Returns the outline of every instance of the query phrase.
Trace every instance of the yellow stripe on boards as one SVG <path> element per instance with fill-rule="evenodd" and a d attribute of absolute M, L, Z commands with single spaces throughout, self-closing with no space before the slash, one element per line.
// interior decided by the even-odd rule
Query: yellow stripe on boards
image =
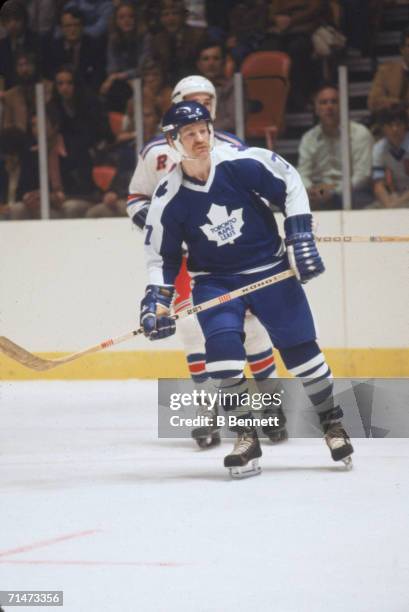
<path fill-rule="evenodd" d="M 149 379 L 166 378 L 188 378 L 189 374 L 183 352 L 179 351 L 112 351 L 108 350 L 59 367 L 47 372 L 36 372 L 28 369 L 0 354 L 0 380 L 88 380 L 104 379 L 121 380 L 133 378 Z M 409 349 L 379 348 L 375 349 L 333 349 L 329 348 L 324 350 L 328 362 L 335 377 L 371 377 L 378 378 L 409 377 Z M 279 376 L 288 376 L 279 356 L 276 355 Z M 65 353 L 38 353 L 41 357 L 54 359 L 65 355 Z"/>

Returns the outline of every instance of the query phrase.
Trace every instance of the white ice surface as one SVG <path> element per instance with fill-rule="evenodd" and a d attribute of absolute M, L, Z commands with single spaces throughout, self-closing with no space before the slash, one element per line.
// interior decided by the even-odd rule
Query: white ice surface
<path fill-rule="evenodd" d="M 83 612 L 374 612 L 407 612 L 409 608 L 409 447 L 408 440 L 355 440 L 354 470 L 347 472 L 332 462 L 322 440 L 292 440 L 279 446 L 264 446 L 262 475 L 242 481 L 230 481 L 221 460 L 231 447 L 230 439 L 214 450 L 197 451 L 190 440 L 157 440 L 156 382 L 121 382 L 3 382 L 0 388 L 1 429 L 0 434 L 0 589 L 64 590 L 64 608 L 33 608 Z"/>

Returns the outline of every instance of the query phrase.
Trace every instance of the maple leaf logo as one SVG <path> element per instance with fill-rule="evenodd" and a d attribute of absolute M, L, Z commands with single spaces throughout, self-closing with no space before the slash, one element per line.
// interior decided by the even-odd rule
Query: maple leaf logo
<path fill-rule="evenodd" d="M 242 220 L 243 209 L 234 209 L 229 216 L 226 206 L 213 204 L 211 206 L 207 216 L 211 223 L 200 226 L 200 228 L 210 241 L 216 241 L 218 247 L 227 244 L 233 244 L 235 240 L 243 234 L 240 231 L 243 225 L 243 218 Z"/>
<path fill-rule="evenodd" d="M 167 187 L 168 181 L 164 181 L 163 184 L 160 185 L 156 192 L 156 195 L 157 197 L 161 197 L 167 193 Z"/>

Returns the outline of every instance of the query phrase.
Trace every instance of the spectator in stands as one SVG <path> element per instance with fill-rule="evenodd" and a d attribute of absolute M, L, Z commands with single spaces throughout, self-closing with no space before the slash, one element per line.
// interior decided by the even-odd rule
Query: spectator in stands
<path fill-rule="evenodd" d="M 229 27 L 226 45 L 235 63 L 236 68 L 240 67 L 242 62 L 246 56 L 252 52 L 257 51 L 262 43 L 265 36 L 265 25 L 267 21 L 267 4 L 265 0 L 242 0 L 234 5 L 230 10 L 228 14 Z"/>
<path fill-rule="evenodd" d="M 91 199 L 94 191 L 94 185 L 92 179 L 92 156 L 95 150 L 102 148 L 109 138 L 110 134 L 106 118 L 102 111 L 100 102 L 95 95 L 83 88 L 76 79 L 74 70 L 68 66 L 63 66 L 57 72 L 54 84 L 53 95 L 48 107 L 48 114 L 52 123 L 57 125 L 58 131 L 62 138 L 63 146 L 60 156 L 60 165 L 64 192 L 71 198 L 78 197 L 77 206 L 70 209 L 70 216 L 83 216 L 89 205 L 86 200 Z"/>
<path fill-rule="evenodd" d="M 37 80 L 37 75 L 35 57 L 30 53 L 22 52 L 17 56 L 16 65 L 16 85 L 5 92 L 3 100 L 2 129 L 18 128 L 27 134 L 31 128 L 31 119 L 36 113 L 36 107 L 35 84 Z M 46 102 L 50 99 L 52 86 L 52 82 L 44 81 L 45 98 Z"/>
<path fill-rule="evenodd" d="M 235 127 L 234 85 L 232 78 L 227 78 L 225 74 L 226 66 L 226 50 L 224 46 L 211 40 L 204 40 L 198 49 L 196 64 L 196 68 L 199 74 L 211 81 L 215 87 L 217 96 L 217 112 L 216 119 L 214 123 L 215 129 L 235 132 Z"/>
<path fill-rule="evenodd" d="M 143 115 L 143 139 L 146 143 L 159 133 L 159 127 L 163 112 L 158 99 L 152 98 L 146 98 L 144 102 Z M 133 99 L 128 102 L 127 112 L 124 117 L 121 131 L 117 135 L 117 143 L 131 142 L 134 146 L 136 135 Z M 136 160 L 134 160 L 132 167 L 134 170 L 134 164 Z M 169 108 L 170 104 L 166 107 Z"/>
<path fill-rule="evenodd" d="M 382 128 L 383 138 L 376 143 L 373 150 L 372 168 L 372 175 L 374 183 L 374 193 L 380 206 L 387 208 L 409 207 L 409 140 L 408 119 L 405 107 L 401 105 L 394 105 L 379 112 L 378 121 Z"/>
<path fill-rule="evenodd" d="M 327 12 L 327 3 L 323 0 L 270 0 L 268 23 L 264 39 L 259 48 L 260 50 L 281 51 L 287 53 L 291 59 L 291 70 L 290 79 L 292 84 L 288 102 L 289 108 L 296 111 L 303 111 L 309 99 L 311 88 L 311 76 L 313 69 L 312 57 L 313 53 L 312 34 L 321 24 Z"/>
<path fill-rule="evenodd" d="M 29 26 L 31 30 L 41 37 L 47 36 L 53 31 L 56 24 L 56 5 L 55 0 L 26 0 L 26 5 L 29 21 Z"/>
<path fill-rule="evenodd" d="M 335 82 L 338 77 L 338 65 L 345 56 L 346 48 L 346 37 L 341 30 L 341 8 L 339 2 L 332 0 L 327 1 L 327 11 L 323 11 L 321 25 L 312 33 L 312 41 L 314 50 L 315 66 L 317 70 L 316 78 L 319 83 L 324 83 Z M 310 76 L 314 80 L 314 73 Z"/>
<path fill-rule="evenodd" d="M 121 197 L 116 191 L 114 185 L 107 192 L 102 195 L 102 200 L 101 202 L 90 207 L 86 213 L 86 218 L 93 218 L 91 219 L 100 218 L 125 217 L 127 216 L 126 209 L 126 198 L 122 195 Z"/>
<path fill-rule="evenodd" d="M 19 158 L 23 149 L 25 138 L 25 133 L 15 127 L 8 130 L 3 130 L 1 134 L 0 145 L 1 172 L 0 191 L 0 220 L 6 220 L 10 219 L 10 203 L 15 202 L 20 169 L 20 165 Z"/>
<path fill-rule="evenodd" d="M 0 11 L 0 16 L 2 24 L 6 31 L 6 36 L 0 40 L 0 75 L 4 82 L 4 88 L 8 89 L 16 84 L 16 77 L 15 68 L 17 55 L 22 52 L 28 52 L 35 53 L 38 49 L 38 38 L 28 27 L 28 15 L 24 4 L 16 0 L 7 0 Z"/>
<path fill-rule="evenodd" d="M 166 76 L 168 83 L 172 85 L 176 83 L 179 79 L 192 73 L 194 59 L 198 47 L 204 36 L 206 30 L 202 28 L 193 27 L 186 25 L 185 21 L 186 17 L 186 11 L 182 0 L 161 0 L 160 4 L 159 19 L 161 27 L 160 31 L 152 37 L 152 52 L 154 60 L 159 63 L 163 72 Z"/>
<path fill-rule="evenodd" d="M 142 67 L 150 54 L 150 35 L 144 31 L 141 23 L 138 19 L 135 5 L 129 1 L 124 1 L 117 5 L 114 11 L 112 25 L 108 40 L 107 59 L 107 70 L 108 76 L 101 86 L 100 93 L 105 96 L 108 110 L 119 112 L 125 112 L 127 102 L 133 93 L 128 80 L 141 76 Z"/>
<path fill-rule="evenodd" d="M 127 113 L 124 118 L 122 129 L 117 135 L 115 151 L 116 153 L 116 165 L 117 171 L 108 190 L 102 196 L 102 201 L 89 209 L 86 214 L 86 218 L 108 217 L 127 216 L 126 209 L 128 190 L 129 183 L 136 165 L 135 143 L 136 134 L 134 120 L 133 102 L 129 100 Z M 147 100 L 144 106 L 143 115 L 144 142 L 146 142 L 158 134 L 159 127 L 163 111 L 153 98 L 151 101 Z"/>
<path fill-rule="evenodd" d="M 312 209 L 334 210 L 342 208 L 342 175 L 340 130 L 339 97 L 337 89 L 332 86 L 324 86 L 315 94 L 315 111 L 319 123 L 303 135 L 300 143 L 298 169 L 304 184 L 308 192 Z M 349 124 L 350 138 L 351 162 L 352 202 L 354 208 L 361 208 L 369 204 L 374 199 L 369 188 L 371 172 L 371 158 L 373 142 L 372 135 L 366 127 L 351 120 Z"/>
<path fill-rule="evenodd" d="M 224 41 L 228 35 L 231 24 L 230 18 L 230 14 L 232 10 L 237 3 L 236 0 L 205 0 L 206 10 L 205 12 L 208 30 L 209 35 L 216 40 L 220 41 Z M 234 31 L 230 33 L 234 36 Z"/>
<path fill-rule="evenodd" d="M 369 0 L 360 0 L 359 3 L 354 0 L 342 0 L 342 8 L 340 16 L 341 26 L 342 30 L 347 38 L 347 43 L 349 50 L 354 49 L 355 53 L 358 51 L 363 55 L 368 55 L 371 41 L 370 36 L 371 32 L 369 26 L 371 9 Z"/>
<path fill-rule="evenodd" d="M 163 72 L 160 66 L 151 60 L 147 60 L 144 64 L 142 69 L 143 85 L 143 100 L 144 108 L 153 100 L 156 106 L 158 106 L 161 110 L 163 115 L 171 104 L 171 98 L 172 88 L 167 83 Z"/>
<path fill-rule="evenodd" d="M 3 208 L 3 214 L 7 214 L 7 218 L 11 220 L 32 219 L 40 218 L 40 205 L 37 121 L 35 115 L 31 119 L 31 127 L 28 133 L 18 128 L 7 128 L 2 135 L 2 155 L 6 157 L 7 179 L 7 206 Z M 58 165 L 57 140 L 56 134 L 49 123 L 47 129 L 48 163 L 48 171 L 50 187 L 50 218 L 63 218 L 62 205 L 64 201 L 64 195 L 61 189 L 61 182 Z"/>
<path fill-rule="evenodd" d="M 400 46 L 401 60 L 386 62 L 379 66 L 372 84 L 368 99 L 368 107 L 374 113 L 380 110 L 401 102 L 406 104 L 409 108 L 409 27 L 402 32 Z"/>
<path fill-rule="evenodd" d="M 73 9 L 80 12 L 83 17 L 84 33 L 92 38 L 97 39 L 105 35 L 106 35 L 110 18 L 113 11 L 113 4 L 111 0 L 69 0 L 65 4 L 65 9 Z"/>
<path fill-rule="evenodd" d="M 69 64 L 74 68 L 76 76 L 86 85 L 96 90 L 100 87 L 105 73 L 105 52 L 98 41 L 83 33 L 83 15 L 75 9 L 64 9 L 61 14 L 60 23 L 62 30 L 62 38 L 49 38 L 44 45 L 44 67 L 47 78 L 53 80 L 60 66 Z"/>

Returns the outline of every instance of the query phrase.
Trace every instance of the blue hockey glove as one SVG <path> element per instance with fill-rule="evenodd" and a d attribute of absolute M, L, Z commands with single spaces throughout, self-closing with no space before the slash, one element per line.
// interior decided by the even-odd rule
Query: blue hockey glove
<path fill-rule="evenodd" d="M 140 324 L 143 328 L 145 336 L 152 340 L 162 339 L 175 333 L 176 327 L 174 319 L 169 316 L 169 311 L 175 288 L 155 285 L 147 285 L 145 296 L 141 302 Z"/>
<path fill-rule="evenodd" d="M 324 272 L 325 268 L 317 249 L 313 233 L 311 214 L 301 214 L 285 218 L 284 226 L 286 237 L 285 241 L 290 265 L 292 269 L 301 283 L 305 283 Z"/>

